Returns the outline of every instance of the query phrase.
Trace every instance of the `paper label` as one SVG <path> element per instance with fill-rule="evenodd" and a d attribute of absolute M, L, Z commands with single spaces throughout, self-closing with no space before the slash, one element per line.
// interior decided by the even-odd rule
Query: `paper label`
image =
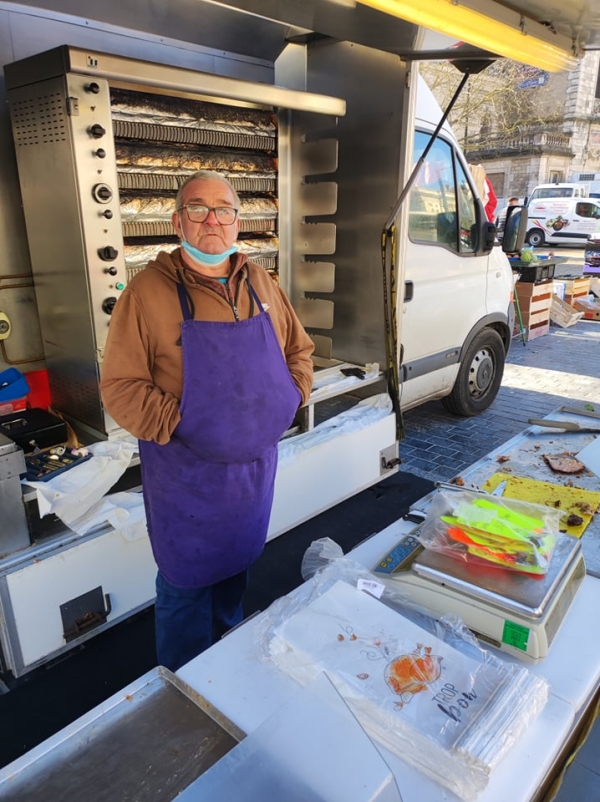
<path fill-rule="evenodd" d="M 373 596 L 378 599 L 380 598 L 385 588 L 383 584 L 370 580 L 360 579 L 357 582 L 357 589 L 365 591 Z"/>
<path fill-rule="evenodd" d="M 526 652 L 530 633 L 530 629 L 523 626 L 507 620 L 504 624 L 502 639 L 502 642 Z"/>

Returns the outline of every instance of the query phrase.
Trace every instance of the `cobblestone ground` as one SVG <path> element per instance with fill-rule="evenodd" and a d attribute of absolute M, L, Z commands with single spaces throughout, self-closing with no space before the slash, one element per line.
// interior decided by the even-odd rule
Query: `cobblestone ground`
<path fill-rule="evenodd" d="M 401 470 L 435 481 L 447 481 L 526 428 L 530 417 L 543 417 L 563 406 L 580 407 L 587 403 L 595 404 L 600 412 L 600 321 L 581 321 L 566 329 L 551 326 L 550 333 L 523 345 L 519 339 L 514 339 L 509 353 L 499 394 L 490 409 L 476 418 L 460 418 L 447 413 L 440 402 L 429 402 L 405 414 L 406 437 L 400 444 Z"/>

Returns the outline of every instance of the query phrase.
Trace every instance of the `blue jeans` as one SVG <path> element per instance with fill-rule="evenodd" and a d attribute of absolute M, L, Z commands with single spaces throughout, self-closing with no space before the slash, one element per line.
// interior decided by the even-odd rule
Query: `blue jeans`
<path fill-rule="evenodd" d="M 212 645 L 230 629 L 243 620 L 242 599 L 248 583 L 248 570 L 210 586 L 190 589 L 173 586 L 159 571 L 156 582 L 155 625 L 157 658 L 158 664 L 175 671 Z"/>

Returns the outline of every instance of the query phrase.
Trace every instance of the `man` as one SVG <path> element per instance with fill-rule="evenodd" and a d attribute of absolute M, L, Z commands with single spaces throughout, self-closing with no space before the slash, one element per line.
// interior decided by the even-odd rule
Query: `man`
<path fill-rule="evenodd" d="M 504 231 L 509 207 L 519 205 L 519 199 L 514 196 L 508 199 L 508 205 L 499 211 L 496 221 L 496 233 L 497 239 L 501 242 L 503 238 Z"/>
<path fill-rule="evenodd" d="M 131 280 L 113 311 L 102 370 L 103 404 L 120 425 L 139 439 L 143 487 L 149 535 L 157 564 L 156 637 L 158 662 L 174 671 L 205 649 L 243 618 L 242 603 L 249 567 L 263 551 L 272 506 L 278 441 L 311 391 L 313 345 L 294 312 L 289 301 L 265 271 L 237 251 L 239 197 L 229 182 L 217 173 L 202 170 L 187 179 L 178 192 L 172 221 L 182 246 L 170 253 L 163 251 Z"/>

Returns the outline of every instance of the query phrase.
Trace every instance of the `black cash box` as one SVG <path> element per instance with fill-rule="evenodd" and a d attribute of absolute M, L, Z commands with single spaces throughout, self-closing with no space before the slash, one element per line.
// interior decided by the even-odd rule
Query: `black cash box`
<path fill-rule="evenodd" d="M 62 419 L 40 408 L 32 408 L 0 417 L 0 432 L 12 440 L 27 453 L 33 452 L 35 448 L 42 449 L 66 443 L 68 436 L 67 425 Z"/>

